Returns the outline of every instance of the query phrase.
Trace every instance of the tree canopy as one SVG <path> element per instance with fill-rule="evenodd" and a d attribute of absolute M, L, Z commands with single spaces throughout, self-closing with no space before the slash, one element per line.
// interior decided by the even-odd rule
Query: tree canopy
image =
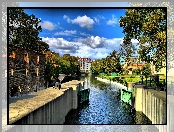
<path fill-rule="evenodd" d="M 113 72 L 120 73 L 122 72 L 122 67 L 120 63 L 120 56 L 117 52 L 117 51 L 114 50 L 111 54 L 110 52 L 110 55 L 105 58 L 100 59 L 102 60 L 97 60 L 92 63 L 90 71 L 91 69 L 92 73 L 98 73 L 96 74 L 103 72 L 107 73 L 108 75 Z"/>
<path fill-rule="evenodd" d="M 40 19 L 36 18 L 33 14 L 29 16 L 29 15 L 25 13 L 23 9 L 19 8 L 9 8 L 8 12 L 9 22 L 9 45 L 12 45 L 16 47 L 20 47 L 25 49 L 28 50 L 39 51 L 39 52 L 44 50 L 48 50 L 49 46 L 48 44 L 40 40 L 42 39 L 37 35 L 42 31 L 41 25 L 40 27 L 39 23 L 42 21 Z"/>
<path fill-rule="evenodd" d="M 76 57 L 74 56 L 69 55 L 71 54 L 65 54 L 62 56 L 58 56 L 58 54 L 54 52 L 48 51 L 47 50 L 46 57 L 46 61 L 47 61 L 45 73 L 46 76 L 45 76 L 48 82 L 50 83 L 52 80 L 53 79 L 57 79 L 59 76 L 59 74 L 72 75 L 76 74 L 77 75 L 81 74 L 80 73 L 80 68 L 79 63 Z"/>
<path fill-rule="evenodd" d="M 123 27 L 123 32 L 125 35 L 123 42 L 121 45 L 121 52 L 123 56 L 130 57 L 134 52 L 135 54 L 135 46 L 132 44 L 131 39 L 136 39 L 139 41 L 138 46 L 139 46 L 138 50 L 138 54 L 139 54 L 141 60 L 150 63 L 148 62 L 153 62 L 154 65 L 159 69 L 163 67 L 162 62 L 162 61 L 166 61 L 166 32 L 167 28 L 166 24 L 167 8 L 137 8 L 133 9 L 130 9 L 126 10 L 126 15 L 121 17 L 119 23 L 120 23 L 120 27 Z"/>

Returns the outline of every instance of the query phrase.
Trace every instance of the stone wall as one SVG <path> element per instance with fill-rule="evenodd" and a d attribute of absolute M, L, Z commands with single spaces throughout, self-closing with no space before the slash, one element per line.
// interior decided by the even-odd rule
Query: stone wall
<path fill-rule="evenodd" d="M 135 99 L 134 107 L 136 111 L 140 111 L 144 113 L 152 122 L 152 124 L 166 124 L 167 115 L 166 110 L 167 112 L 166 103 L 166 92 L 163 91 L 159 91 L 145 87 L 145 85 L 135 85 L 134 91 Z"/>
<path fill-rule="evenodd" d="M 40 87 L 44 87 L 44 77 L 45 67 L 46 61 L 45 54 L 39 53 L 32 51 L 27 51 L 21 48 L 19 49 L 15 49 L 15 47 L 12 51 L 11 55 L 9 57 L 9 80 L 8 85 L 9 83 L 9 88 L 10 96 L 14 96 L 17 91 L 17 89 L 20 85 L 21 91 L 23 93 L 24 93 L 38 89 Z"/>
<path fill-rule="evenodd" d="M 71 109 L 77 109 L 78 105 L 78 96 L 77 94 L 80 88 L 84 88 L 84 82 L 82 81 L 78 81 L 72 80 L 72 81 L 62 84 L 61 89 L 62 90 L 55 89 L 51 87 L 40 91 L 34 94 L 29 96 L 24 99 L 20 99 L 16 101 L 11 102 L 9 105 L 9 124 L 14 124 L 12 125 L 21 124 L 63 124 L 65 121 L 65 117 Z"/>

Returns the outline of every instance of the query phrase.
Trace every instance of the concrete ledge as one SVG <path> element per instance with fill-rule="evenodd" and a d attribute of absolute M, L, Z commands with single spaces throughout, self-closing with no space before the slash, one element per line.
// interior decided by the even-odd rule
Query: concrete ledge
<path fill-rule="evenodd" d="M 9 103 L 9 124 L 12 124 L 16 122 L 17 121 L 22 120 L 23 117 L 26 117 L 25 118 L 30 115 L 31 116 L 27 119 L 23 119 L 28 121 L 23 121 L 25 122 L 33 122 L 39 124 L 37 123 L 49 124 L 49 122 L 56 122 L 56 120 L 53 114 L 54 113 L 62 115 L 60 118 L 61 119 L 57 119 L 59 123 L 63 123 L 66 115 L 71 109 L 79 107 L 78 106 L 78 101 L 77 94 L 79 87 L 82 87 L 83 81 L 78 81 L 74 80 L 71 82 L 63 83 L 61 87 L 61 90 L 55 89 L 51 87 L 37 92 L 31 94 L 23 97 L 14 99 L 10 98 Z M 46 120 L 47 117 L 49 117 L 48 122 L 43 122 L 40 118 L 38 122 L 33 121 L 34 115 L 31 113 L 35 111 L 36 111 L 37 116 L 40 116 L 46 113 L 42 113 L 42 112 L 46 112 L 48 114 L 43 117 L 44 119 L 42 120 Z M 62 107 L 60 110 L 56 111 L 57 107 Z M 56 103 L 61 106 L 56 106 L 55 107 Z M 52 112 L 52 113 L 49 112 L 53 111 Z M 72 88 L 72 93 L 71 91 Z"/>
<path fill-rule="evenodd" d="M 27 115 L 33 111 L 46 104 L 50 102 L 56 98 L 62 95 L 64 93 L 60 90 L 59 90 L 51 88 L 49 88 L 39 91 L 38 92 L 31 95 L 29 95 L 27 99 L 24 99 L 20 100 L 20 98 L 14 102 L 9 104 L 9 124 L 11 124 L 18 120 Z"/>
<path fill-rule="evenodd" d="M 166 113 L 167 109 L 166 108 L 166 92 L 162 91 L 158 91 L 144 85 L 135 85 L 134 88 L 135 100 L 134 107 L 136 111 L 142 111 L 152 122 L 152 124 L 165 124 L 166 120 Z"/>

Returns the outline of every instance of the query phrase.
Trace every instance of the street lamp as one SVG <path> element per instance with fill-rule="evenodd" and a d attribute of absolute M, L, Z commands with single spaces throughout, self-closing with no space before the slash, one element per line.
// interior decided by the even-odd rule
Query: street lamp
<path fill-rule="evenodd" d="M 60 80 L 59 89 L 60 91 L 61 85 L 61 81 L 64 79 L 65 75 L 65 74 L 59 74 L 58 80 L 59 79 Z"/>

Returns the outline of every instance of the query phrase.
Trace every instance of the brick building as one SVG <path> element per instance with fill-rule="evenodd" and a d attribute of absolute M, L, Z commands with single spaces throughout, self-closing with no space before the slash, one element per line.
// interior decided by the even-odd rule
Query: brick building
<path fill-rule="evenodd" d="M 9 91 L 11 96 L 13 96 L 12 93 L 15 94 L 17 87 L 21 86 L 20 87 L 22 91 L 22 93 L 27 93 L 25 92 L 33 91 L 45 86 L 45 80 L 44 76 L 45 70 L 46 58 L 44 53 L 40 53 L 33 51 L 25 50 L 21 48 L 17 48 L 13 47 L 12 49 L 12 53 L 10 54 L 9 59 L 7 63 L 9 64 L 8 74 L 9 72 L 8 80 L 9 78 L 8 85 Z"/>

